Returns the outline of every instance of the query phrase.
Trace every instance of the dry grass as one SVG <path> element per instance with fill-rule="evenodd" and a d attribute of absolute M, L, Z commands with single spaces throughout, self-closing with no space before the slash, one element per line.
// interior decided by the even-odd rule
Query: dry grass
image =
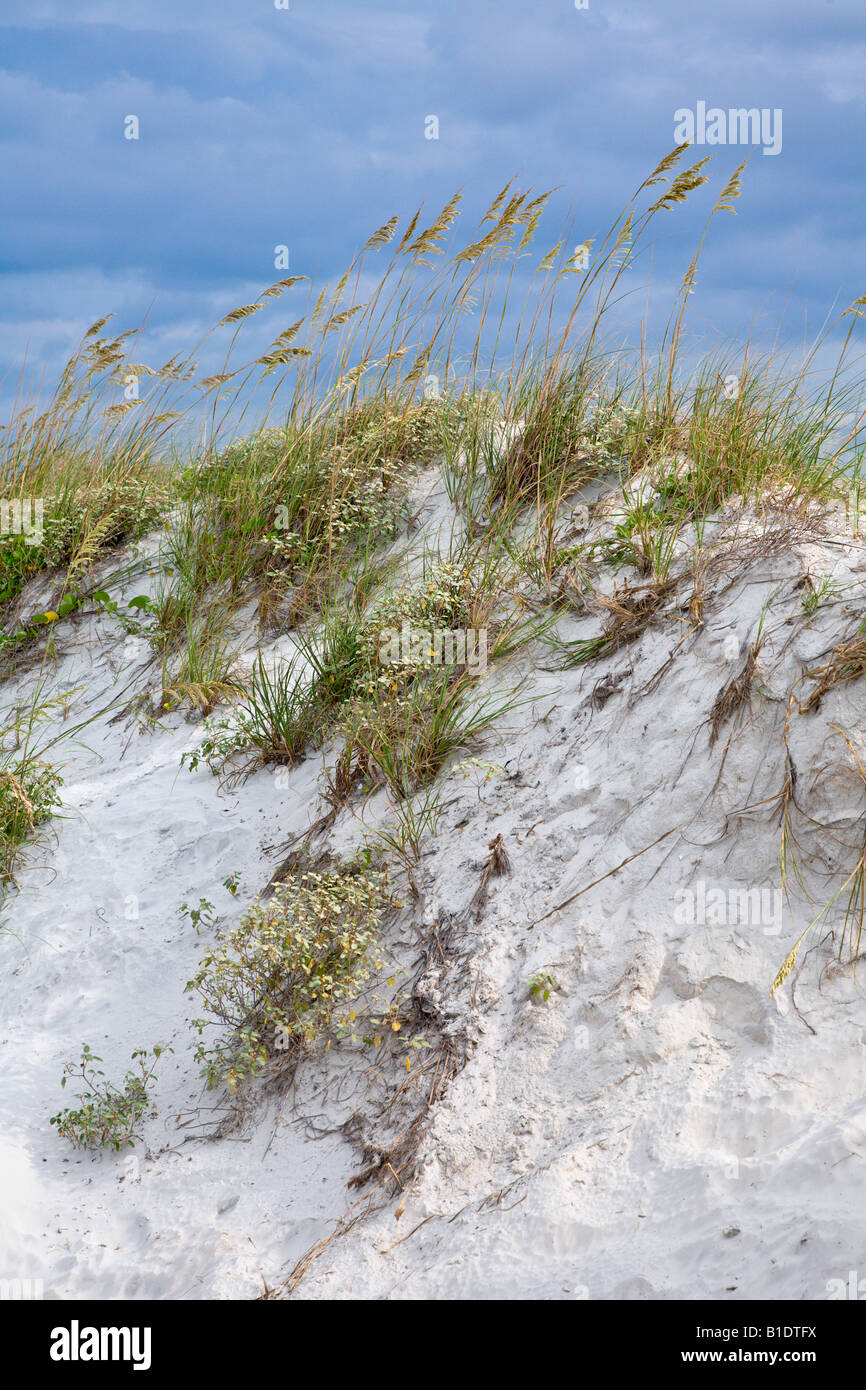
<path fill-rule="evenodd" d="M 760 637 L 750 645 L 744 664 L 738 674 L 721 687 L 714 701 L 709 718 L 710 727 L 709 742 L 711 747 L 715 744 L 722 726 L 732 720 L 743 710 L 750 706 L 754 678 L 762 643 Z"/>
<path fill-rule="evenodd" d="M 601 635 L 569 642 L 553 639 L 552 644 L 562 657 L 562 670 L 606 657 L 639 639 L 651 625 L 659 620 L 672 593 L 677 587 L 677 579 L 631 586 L 627 581 L 616 588 L 611 596 L 596 595 L 593 600 L 594 607 L 608 614 Z"/>
<path fill-rule="evenodd" d="M 815 687 L 799 708 L 802 714 L 818 711 L 824 695 L 837 686 L 862 678 L 866 673 L 866 635 L 859 635 L 837 644 L 833 649 L 829 661 L 822 666 L 812 667 L 804 672 L 802 679 L 816 682 Z"/>
<path fill-rule="evenodd" d="M 470 905 L 470 909 L 477 917 L 486 903 L 489 882 L 492 876 L 503 876 L 509 873 L 511 867 L 509 858 L 502 835 L 498 834 L 488 845 L 490 853 L 478 887 Z"/>

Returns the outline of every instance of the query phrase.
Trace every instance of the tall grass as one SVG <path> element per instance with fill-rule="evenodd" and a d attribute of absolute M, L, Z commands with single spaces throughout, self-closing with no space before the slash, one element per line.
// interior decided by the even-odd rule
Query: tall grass
<path fill-rule="evenodd" d="M 856 429 L 838 443 L 845 391 L 806 392 L 810 368 L 835 324 L 828 327 L 793 378 L 745 355 L 734 401 L 720 388 L 730 362 L 709 362 L 684 382 L 678 373 L 685 314 L 704 238 L 685 273 L 654 363 L 605 349 L 606 320 L 656 218 L 690 197 L 707 181 L 706 158 L 688 165 L 681 145 L 659 162 L 603 236 L 584 243 L 587 255 L 574 255 L 571 225 L 525 276 L 550 195 L 504 187 L 470 236 L 457 245 L 458 194 L 425 227 L 420 209 L 402 230 L 394 217 L 376 231 L 341 276 L 317 291 L 295 275 L 265 288 L 254 302 L 232 309 L 193 352 L 153 368 L 131 360 L 130 333 L 104 337 L 105 318 L 89 329 L 44 408 L 22 404 L 1 436 L 0 473 L 9 497 L 49 497 L 48 541 L 38 552 L 0 546 L 0 600 L 11 597 L 34 567 L 61 569 L 60 594 L 81 579 L 97 557 L 174 504 L 162 565 L 174 572 L 164 596 L 166 639 L 179 647 L 185 627 L 218 605 L 225 614 L 255 592 L 264 621 L 314 612 L 361 554 L 394 538 L 410 469 L 443 452 L 450 493 L 476 523 L 508 525 L 530 504 L 551 549 L 552 519 L 560 502 L 619 455 L 634 469 L 680 449 L 691 456 L 692 509 L 708 511 L 734 492 L 746 494 L 777 483 L 802 493 L 827 491 L 862 457 Z M 249 321 L 285 297 L 296 305 L 293 318 L 256 357 L 235 365 Z M 185 471 L 169 470 L 171 432 L 196 418 L 202 439 Z M 267 408 L 281 423 L 226 442 L 252 410 Z M 225 334 L 221 370 L 200 379 L 195 358 Z M 741 165 L 712 205 L 707 224 L 740 196 Z M 421 397 L 430 376 L 450 387 L 441 400 Z M 140 385 L 141 399 L 117 399 Z"/>
<path fill-rule="evenodd" d="M 634 354 L 610 343 L 629 275 L 661 216 L 701 192 L 709 171 L 680 145 L 663 158 L 606 231 L 574 250 L 574 225 L 541 246 L 550 195 L 505 185 L 468 236 L 459 232 L 460 194 L 433 217 L 385 221 L 336 280 L 319 288 L 294 275 L 264 288 L 253 302 L 233 308 L 191 352 L 153 368 L 136 361 L 134 334 L 106 335 L 106 318 L 91 325 L 45 404 L 21 396 L 0 437 L 0 477 L 5 500 L 44 499 L 44 531 L 33 545 L 22 535 L 0 536 L 0 611 L 0 645 L 38 650 L 46 630 L 26 608 L 28 579 L 40 570 L 49 576 L 52 634 L 96 584 L 93 571 L 122 545 L 161 522 L 152 639 L 162 668 L 162 704 L 191 703 L 204 713 L 229 700 L 238 704 L 236 725 L 206 739 L 204 755 L 292 763 L 328 734 L 344 741 L 333 789 L 338 801 L 361 781 L 387 784 L 397 806 L 431 784 L 454 750 L 484 733 L 511 705 L 514 697 L 478 696 L 465 670 L 380 672 L 374 658 L 375 621 L 401 609 L 492 632 L 492 659 L 508 656 L 551 626 L 563 593 L 563 555 L 575 557 L 562 513 L 590 482 L 617 479 L 627 512 L 611 534 L 586 546 L 580 563 L 630 564 L 655 589 L 639 595 L 627 587 L 608 603 L 603 633 L 568 645 L 566 664 L 581 664 L 611 651 L 654 621 L 684 536 L 699 546 L 706 520 L 731 498 L 760 500 L 771 493 L 793 509 L 834 497 L 859 499 L 864 412 L 846 371 L 865 295 L 828 324 L 799 363 L 742 347 L 685 367 L 687 311 L 709 225 L 741 197 L 742 164 L 711 203 L 700 245 L 683 273 L 661 338 L 651 350 L 645 324 Z M 413 476 L 435 458 L 458 520 L 448 554 L 425 557 L 421 589 L 445 561 L 460 583 L 434 604 L 393 590 L 398 545 L 413 523 Z M 262 629 L 293 631 L 298 655 L 276 671 L 259 658 L 248 681 L 236 674 L 237 645 L 253 610 Z M 279 313 L 265 349 L 245 350 L 250 324 Z M 822 381 L 816 367 L 848 317 L 836 371 Z M 220 369 L 202 377 L 197 358 L 217 346 Z M 634 478 L 641 471 L 651 482 L 651 500 Z"/>

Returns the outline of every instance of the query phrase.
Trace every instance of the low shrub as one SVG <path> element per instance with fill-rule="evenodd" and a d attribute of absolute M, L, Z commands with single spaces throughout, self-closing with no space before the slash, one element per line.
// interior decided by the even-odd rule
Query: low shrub
<path fill-rule="evenodd" d="M 21 535 L 5 536 L 0 547 L 0 603 L 5 603 L 19 593 L 30 576 L 37 571 L 66 568 L 68 584 L 82 575 L 105 550 L 139 537 L 149 530 L 170 505 L 172 498 L 170 489 L 151 478 L 132 477 L 74 490 L 44 498 L 44 519 L 41 534 L 32 545 Z"/>
<path fill-rule="evenodd" d="M 304 872 L 277 886 L 271 899 L 253 904 L 237 926 L 204 955 L 198 972 L 185 988 L 202 998 L 208 1016 L 192 1021 L 199 1037 L 196 1054 L 209 1089 L 225 1083 L 233 1093 L 238 1086 L 289 1054 L 294 1061 L 305 1048 L 330 1037 L 347 1022 L 339 1013 L 381 963 L 377 943 L 377 929 L 385 909 L 394 904 L 386 873 L 350 864 L 330 873 Z M 206 1030 L 216 1024 L 220 1035 L 214 1043 L 206 1040 Z"/>
<path fill-rule="evenodd" d="M 67 1108 L 51 1118 L 50 1123 L 56 1126 L 58 1133 L 79 1148 L 111 1147 L 116 1151 L 127 1145 L 133 1147 L 137 1128 L 150 1108 L 149 1088 L 153 1081 L 158 1060 L 166 1048 L 156 1044 L 151 1051 L 140 1049 L 131 1053 L 131 1061 L 138 1066 L 126 1072 L 121 1089 L 105 1079 L 105 1073 L 95 1065 L 103 1060 L 94 1054 L 89 1045 L 84 1045 L 79 1063 L 65 1064 L 61 1085 L 65 1088 L 69 1077 L 78 1077 L 88 1089 L 76 1095 L 81 1104 L 77 1109 Z"/>
<path fill-rule="evenodd" d="M 57 771 L 47 763 L 38 759 L 27 758 L 18 761 L 10 760 L 0 771 L 0 884 L 11 879 L 16 858 L 21 845 L 36 828 L 50 817 L 54 808 L 62 803 L 59 790 L 63 780 Z"/>

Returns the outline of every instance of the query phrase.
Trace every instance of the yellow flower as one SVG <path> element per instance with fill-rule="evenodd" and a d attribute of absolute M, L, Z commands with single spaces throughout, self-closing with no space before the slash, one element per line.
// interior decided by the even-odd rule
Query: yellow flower
<path fill-rule="evenodd" d="M 57 612 L 51 611 L 47 611 L 44 615 L 45 620 L 48 622 L 52 622 L 59 619 L 59 615 Z"/>
<path fill-rule="evenodd" d="M 395 1020 L 396 1021 L 392 1021 L 392 1030 L 395 1032 L 399 1032 L 401 1028 L 400 1022 Z"/>

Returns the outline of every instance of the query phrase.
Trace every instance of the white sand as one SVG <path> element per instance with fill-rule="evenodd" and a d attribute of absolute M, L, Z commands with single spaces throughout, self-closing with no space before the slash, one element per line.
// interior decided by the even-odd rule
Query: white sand
<path fill-rule="evenodd" d="M 862 1215 L 866 1202 L 863 996 L 854 971 L 837 969 L 825 928 L 810 936 L 796 985 L 767 996 L 776 971 L 801 930 L 842 880 L 812 880 L 816 898 L 765 920 L 686 923 L 677 919 L 678 890 L 780 889 L 779 824 L 772 804 L 786 773 L 781 736 L 791 687 L 803 668 L 855 629 L 862 614 L 866 547 L 846 542 L 832 517 L 827 538 L 796 539 L 732 581 L 718 574 L 707 589 L 704 629 L 688 637 L 686 584 L 657 625 L 609 659 L 564 673 L 541 672 L 537 651 L 494 675 L 505 686 L 526 674 L 532 701 L 506 717 L 478 755 L 507 769 L 487 781 L 445 777 L 442 820 L 418 870 L 424 900 L 389 927 L 393 956 L 409 971 L 432 924 L 468 907 L 494 834 L 503 834 L 513 873 L 491 881 L 488 903 L 437 986 L 455 1034 L 479 1041 L 432 1116 L 417 1179 L 395 1221 L 396 1200 L 331 1243 L 298 1284 L 294 1297 L 826 1299 L 829 1281 L 866 1268 Z M 64 766 L 64 812 L 30 849 L 0 932 L 0 1277 L 42 1278 L 46 1298 L 245 1298 L 279 1282 L 361 1194 L 346 1187 L 363 1165 L 358 1149 L 336 1130 L 365 1100 L 366 1049 L 338 1049 L 306 1060 L 294 1094 L 227 1139 L 198 1138 L 216 1100 L 198 1082 L 187 1020 L 200 1010 L 183 990 L 207 941 L 176 913 L 181 902 L 210 898 L 228 924 L 267 882 L 279 860 L 262 848 L 284 841 L 319 816 L 317 753 L 280 780 L 267 768 L 228 792 L 205 770 L 180 770 L 180 755 L 201 730 L 176 714 L 145 734 L 106 714 L 53 754 Z M 56 1135 L 47 1118 L 71 1098 L 59 1088 L 61 1069 L 88 1041 L 118 1080 L 134 1047 L 172 1043 L 159 1068 L 154 1117 L 134 1154 L 78 1153 Z M 862 679 L 828 693 L 816 714 L 791 713 L 789 737 L 801 807 L 854 847 L 861 840 L 865 790 L 838 724 L 863 756 L 866 690 Z M 51 688 L 77 688 L 68 724 L 109 706 L 136 675 L 111 619 L 85 618 L 59 625 Z M 753 709 L 709 748 L 707 718 L 719 688 L 736 673 L 770 598 Z M 858 855 L 796 816 L 804 843 L 846 874 Z M 808 618 L 796 583 L 804 570 L 836 577 L 841 590 Z M 344 852 L 360 840 L 359 819 L 343 812 L 326 845 Z M 528 995 L 533 973 L 549 973 L 557 984 L 547 1004 Z M 529 925 L 633 855 L 634 861 L 534 927 Z M 594 703 L 592 690 L 608 673 L 623 674 L 615 694 Z M 442 496 L 434 493 L 420 537 L 442 523 Z M 34 676 L 4 685 L 3 704 L 26 697 Z M 599 631 L 598 616 L 572 622 L 575 636 Z M 220 883 L 238 869 L 242 888 L 234 901 Z"/>

